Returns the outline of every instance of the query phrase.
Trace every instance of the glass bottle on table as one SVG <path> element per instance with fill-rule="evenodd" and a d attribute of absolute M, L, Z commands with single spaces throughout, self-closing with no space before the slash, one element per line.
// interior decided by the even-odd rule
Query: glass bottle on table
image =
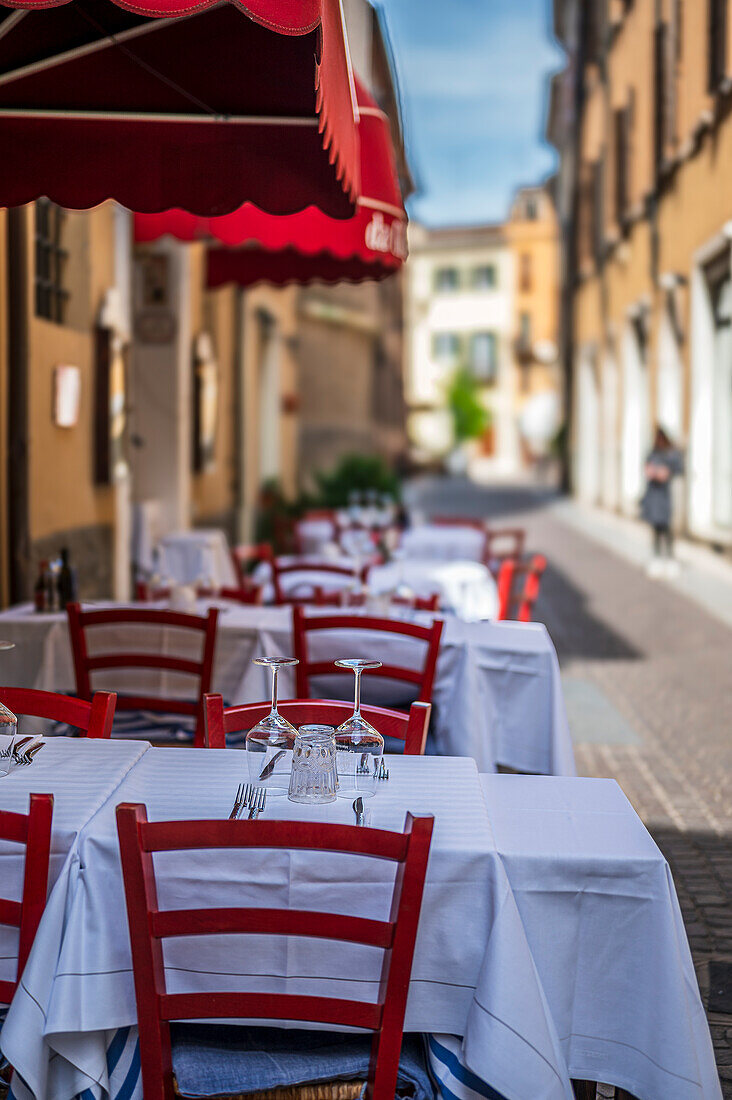
<path fill-rule="evenodd" d="M 377 784 L 377 775 L 384 752 L 384 737 L 363 716 L 360 709 L 361 689 L 361 676 L 364 671 L 381 667 L 382 661 L 357 658 L 345 658 L 334 661 L 337 667 L 351 669 L 354 673 L 354 713 L 335 730 L 336 754 L 338 773 L 338 797 L 351 797 L 355 794 L 370 797 L 374 795 Z"/>
<path fill-rule="evenodd" d="M 279 713 L 277 706 L 278 700 L 278 674 L 280 669 L 298 664 L 298 659 L 290 657 L 262 657 L 253 659 L 253 664 L 271 668 L 271 712 L 246 733 L 246 751 L 250 782 L 267 789 L 269 796 L 283 796 L 288 793 L 293 752 L 297 731 L 295 727 Z"/>

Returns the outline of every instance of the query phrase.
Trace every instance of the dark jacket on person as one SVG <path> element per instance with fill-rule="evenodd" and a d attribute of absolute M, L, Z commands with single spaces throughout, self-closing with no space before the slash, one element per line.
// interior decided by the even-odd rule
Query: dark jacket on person
<path fill-rule="evenodd" d="M 655 528 L 666 528 L 670 526 L 672 510 L 671 493 L 671 482 L 674 476 L 683 474 L 683 459 L 681 453 L 673 449 L 652 450 L 647 459 L 647 463 L 656 466 L 665 466 L 670 472 L 669 478 L 664 481 L 649 479 L 641 503 L 641 512 L 643 519 Z"/>

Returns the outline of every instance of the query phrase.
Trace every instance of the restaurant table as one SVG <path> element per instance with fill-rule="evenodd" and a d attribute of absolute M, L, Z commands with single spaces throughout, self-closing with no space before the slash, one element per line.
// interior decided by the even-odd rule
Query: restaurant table
<path fill-rule="evenodd" d="M 501 861 L 496 852 L 477 769 L 471 760 L 390 756 L 390 778 L 369 803 L 374 827 L 402 830 L 406 811 L 435 814 L 435 824 L 406 1012 L 405 1030 L 465 1034 L 464 1055 L 471 1068 L 512 1100 L 573 1100 L 557 1039 Z M 144 802 L 151 820 L 226 818 L 239 780 L 247 777 L 245 758 L 233 750 L 149 749 L 82 835 L 51 896 L 24 975 L 2 1031 L 2 1049 L 37 1098 L 67 1100 L 89 1087 L 103 1097 L 107 1082 L 106 1050 L 116 1030 L 136 1024 L 136 1008 L 114 808 L 118 802 Z M 155 859 L 160 906 L 295 906 L 387 920 L 394 877 L 393 864 L 341 854 L 247 849 L 242 851 L 168 853 Z M 271 991 L 373 1000 L 379 989 L 381 953 L 353 944 L 293 937 L 229 936 L 171 940 L 164 951 L 169 991 L 218 989 Z M 262 820 L 281 818 L 354 824 L 350 797 L 325 806 L 297 806 L 284 797 L 269 798 Z M 13 1091 L 20 1100 L 29 1095 L 20 1084 Z"/>
<path fill-rule="evenodd" d="M 664 858 L 615 780 L 547 778 L 538 776 L 482 775 L 481 780 L 496 847 L 504 865 L 571 1077 L 613 1083 L 642 1100 L 722 1100 L 711 1040 L 671 872 Z"/>
<path fill-rule="evenodd" d="M 193 584 L 204 579 L 218 586 L 235 587 L 238 583 L 226 537 L 222 530 L 215 528 L 205 529 L 201 528 L 167 535 L 160 540 L 159 547 L 160 556 L 158 566 L 161 576 L 165 579 L 169 578 L 180 584 Z"/>
<path fill-rule="evenodd" d="M 571 1100 L 569 1077 L 605 1081 L 628 1089 L 642 1100 L 722 1100 L 711 1043 L 672 880 L 666 862 L 614 781 L 513 776 L 477 776 L 473 763 L 463 759 L 389 757 L 390 779 L 367 804 L 375 828 L 402 829 L 405 810 L 435 814 L 435 829 L 407 1006 L 406 1029 L 461 1036 L 459 1060 L 510 1100 Z M 84 830 L 54 890 L 2 1037 L 2 1047 L 38 1096 L 66 1100 L 94 1082 L 107 1086 L 107 1050 L 136 1017 L 113 806 L 120 801 L 145 802 L 150 820 L 227 816 L 238 780 L 247 774 L 231 751 L 149 749 Z M 161 905 L 290 904 L 383 919 L 391 885 L 386 865 L 375 864 L 367 876 L 356 857 L 264 852 L 166 855 L 156 860 Z M 251 988 L 341 996 L 374 995 L 379 963 L 355 955 L 361 948 L 307 941 L 227 938 L 225 947 L 208 940 L 177 941 L 165 952 L 169 988 Z M 263 817 L 352 822 L 350 799 L 319 807 L 294 806 L 285 798 L 269 799 Z M 124 1093 L 131 1100 L 141 1095 L 132 1064 Z"/>
<path fill-rule="evenodd" d="M 415 595 L 425 598 L 438 593 L 441 610 L 449 611 L 465 621 L 477 621 L 495 618 L 498 608 L 498 595 L 496 583 L 487 567 L 477 561 L 467 560 L 433 561 L 406 558 L 370 568 L 368 576 L 368 589 L 376 594 L 389 592 L 402 587 L 410 589 Z"/>
<path fill-rule="evenodd" d="M 473 756 L 481 771 L 495 771 L 497 764 L 539 774 L 574 775 L 576 769 L 563 698 L 558 660 L 551 640 L 544 625 L 509 622 L 466 622 L 446 613 L 433 690 L 434 710 L 429 732 L 436 752 L 447 756 Z M 221 607 L 213 677 L 213 689 L 222 693 L 227 704 L 251 702 L 269 698 L 268 670 L 252 665 L 252 658 L 261 655 L 288 655 L 292 652 L 291 608 L 251 606 L 208 600 L 198 605 L 201 613 L 213 602 Z M 0 634 L 16 643 L 16 649 L 3 654 L 3 681 L 9 685 L 73 692 L 74 676 L 65 615 L 34 613 L 30 605 L 20 605 L 0 613 Z M 387 651 L 391 662 L 416 667 L 423 658 L 424 644 L 411 638 L 345 630 L 313 634 L 313 653 L 324 659 L 355 655 L 383 660 Z M 122 691 L 155 690 L 159 675 L 124 669 L 95 675 L 95 687 Z M 364 674 L 363 701 L 389 706 L 405 701 L 403 685 Z M 315 680 L 316 697 L 351 697 L 352 680 L 341 675 Z M 164 652 L 171 634 L 144 631 L 145 647 Z M 285 668 L 280 673 L 280 699 L 294 696 L 294 675 Z M 400 608 L 398 617 L 429 623 L 433 616 Z M 135 649 L 142 649 L 143 631 L 136 636 Z M 162 673 L 162 682 L 174 687 L 170 674 Z"/>
<path fill-rule="evenodd" d="M 407 558 L 436 561 L 468 560 L 478 562 L 483 562 L 486 542 L 486 532 L 470 526 L 456 526 L 425 523 L 407 529 L 401 534 L 400 547 Z"/>
<path fill-rule="evenodd" d="M 129 771 L 149 746 L 144 742 L 109 741 L 85 738 L 48 738 L 30 766 L 17 767 L 0 779 L 0 810 L 29 813 L 29 793 L 51 793 L 54 797 L 49 882 L 55 883 L 81 829 L 113 794 Z M 0 839 L 0 878 L 2 897 L 20 901 L 22 893 L 24 849 Z M 18 932 L 7 926 L 0 924 L 0 980 L 16 980 Z M 0 736 L 0 748 L 8 743 L 9 737 Z"/>

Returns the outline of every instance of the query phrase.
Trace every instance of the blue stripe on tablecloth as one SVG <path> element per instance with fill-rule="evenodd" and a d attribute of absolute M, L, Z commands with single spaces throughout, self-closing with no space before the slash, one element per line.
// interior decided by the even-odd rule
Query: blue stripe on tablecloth
<path fill-rule="evenodd" d="M 107 1067 L 109 1082 L 109 1100 L 143 1100 L 138 1034 L 136 1028 L 127 1027 L 116 1030 L 107 1050 Z M 73 1100 L 101 1100 L 103 1093 L 100 1086 L 86 1089 Z M 7 1100 L 17 1100 L 10 1089 Z"/>
<path fill-rule="evenodd" d="M 441 1035 L 430 1035 L 427 1041 L 430 1070 L 437 1083 L 442 1100 L 476 1100 L 481 1097 L 485 1100 L 505 1100 L 505 1098 L 488 1084 L 469 1070 L 460 1060 L 459 1052 L 461 1041 L 457 1037 Z"/>

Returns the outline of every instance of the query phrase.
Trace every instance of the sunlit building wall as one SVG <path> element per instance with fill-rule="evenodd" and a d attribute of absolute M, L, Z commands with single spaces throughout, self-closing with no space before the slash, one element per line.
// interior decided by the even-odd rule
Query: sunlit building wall
<path fill-rule="evenodd" d="M 570 53 L 567 71 L 553 86 L 548 130 L 574 174 L 574 214 L 565 236 L 565 265 L 575 272 L 568 286 L 571 358 L 566 363 L 571 380 L 573 423 L 571 438 L 574 490 L 587 501 L 636 515 L 643 488 L 643 464 L 658 422 L 686 452 L 686 479 L 679 487 L 675 522 L 696 537 L 732 546 L 732 283 L 731 279 L 732 195 L 729 184 L 732 161 L 732 4 L 727 0 L 681 4 L 667 0 L 584 4 L 583 35 L 577 35 L 577 0 L 564 0 L 556 5 L 556 28 Z"/>

